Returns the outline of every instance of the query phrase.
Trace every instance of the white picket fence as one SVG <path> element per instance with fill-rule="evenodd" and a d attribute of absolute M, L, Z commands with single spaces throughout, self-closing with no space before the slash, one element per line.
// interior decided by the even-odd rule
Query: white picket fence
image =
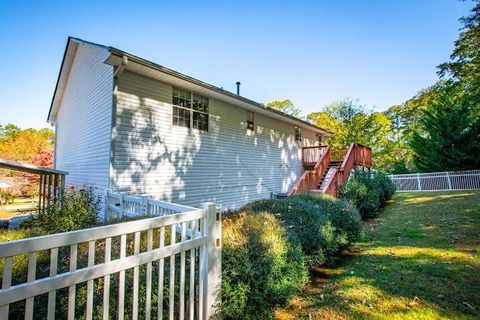
<path fill-rule="evenodd" d="M 114 193 L 107 190 L 105 198 L 106 199 L 105 214 L 106 219 L 128 217 L 132 217 L 140 215 L 161 216 L 192 210 L 192 207 L 149 198 L 148 196 L 140 196 L 136 197 L 118 193 Z"/>
<path fill-rule="evenodd" d="M 207 203 L 200 209 L 145 198 L 109 194 L 109 210 L 126 215 L 133 215 L 141 210 L 160 216 L 76 231 L 0 243 L 0 257 L 3 261 L 2 287 L 0 291 L 0 319 L 17 318 L 31 319 L 36 318 L 54 319 L 58 317 L 72 319 L 83 317 L 87 319 L 99 318 L 123 320 L 128 309 L 132 319 L 166 319 L 208 319 L 215 311 L 216 295 L 220 287 L 221 261 L 221 217 L 213 203 Z M 117 206 L 114 199 L 123 199 L 123 206 Z M 28 269 L 25 279 L 18 273 Z"/>
<path fill-rule="evenodd" d="M 450 172 L 452 171 L 442 172 L 425 173 L 403 174 L 391 175 L 389 176 L 395 185 L 397 191 L 401 192 L 412 191 L 438 191 L 457 190 L 480 189 L 480 170 L 472 170 L 468 171 Z"/>

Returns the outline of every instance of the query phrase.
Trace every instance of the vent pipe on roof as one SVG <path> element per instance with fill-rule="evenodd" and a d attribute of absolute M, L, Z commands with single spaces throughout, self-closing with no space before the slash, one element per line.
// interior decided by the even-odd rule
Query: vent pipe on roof
<path fill-rule="evenodd" d="M 237 95 L 240 95 L 240 88 L 241 82 L 237 81 L 236 83 L 237 89 Z"/>

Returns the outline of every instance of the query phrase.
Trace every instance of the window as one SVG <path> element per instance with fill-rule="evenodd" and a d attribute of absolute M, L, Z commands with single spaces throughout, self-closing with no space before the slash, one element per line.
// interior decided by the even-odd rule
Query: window
<path fill-rule="evenodd" d="M 173 99 L 172 124 L 174 125 L 197 129 L 203 131 L 208 131 L 208 117 L 209 119 L 208 111 L 209 107 L 208 106 L 209 102 L 208 98 L 197 95 L 191 92 L 175 88 L 173 90 Z"/>
<path fill-rule="evenodd" d="M 247 111 L 247 122 L 246 120 L 247 126 L 247 130 L 254 131 L 254 113 L 249 111 Z"/>
<path fill-rule="evenodd" d="M 301 128 L 295 126 L 295 141 L 301 141 L 302 136 L 301 129 Z"/>

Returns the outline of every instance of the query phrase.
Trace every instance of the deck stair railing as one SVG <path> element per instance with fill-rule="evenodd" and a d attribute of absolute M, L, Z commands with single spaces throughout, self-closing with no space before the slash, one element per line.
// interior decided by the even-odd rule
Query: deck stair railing
<path fill-rule="evenodd" d="M 361 166 L 365 168 L 370 168 L 372 164 L 372 157 L 371 148 L 357 143 L 352 143 L 348 150 L 331 150 L 331 146 L 303 147 L 303 163 L 306 170 L 288 194 L 291 195 L 309 192 L 321 192 L 334 196 L 338 196 L 339 188 L 347 181 L 350 174 L 356 167 Z M 328 182 L 323 180 L 328 178 Z"/>
<path fill-rule="evenodd" d="M 370 168 L 372 163 L 371 154 L 371 148 L 365 146 L 358 143 L 352 143 L 347 151 L 343 160 L 340 167 L 336 168 L 330 180 L 325 183 L 321 192 L 337 197 L 339 193 L 340 188 L 345 184 L 349 177 L 351 173 L 356 167 L 361 166 L 368 168 Z"/>
<path fill-rule="evenodd" d="M 321 152 L 316 153 L 318 156 L 317 161 L 311 170 L 306 170 L 289 193 L 288 195 L 290 196 L 294 194 L 310 192 L 312 190 L 317 189 L 323 178 L 327 172 L 330 161 L 330 146 L 322 146 L 317 149 L 321 149 Z M 308 161 L 305 166 L 307 167 L 311 165 L 312 158 L 307 158 Z M 311 146 L 308 150 L 312 150 Z"/>

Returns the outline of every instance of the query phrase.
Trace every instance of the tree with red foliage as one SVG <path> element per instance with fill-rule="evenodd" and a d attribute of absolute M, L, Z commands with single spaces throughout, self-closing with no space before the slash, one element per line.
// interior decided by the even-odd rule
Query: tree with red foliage
<path fill-rule="evenodd" d="M 9 160 L 23 162 L 44 167 L 53 167 L 53 149 L 54 135 L 53 131 L 47 128 L 38 130 L 30 128 L 24 130 L 12 124 L 8 124 L 4 126 L 0 125 L 0 157 Z M 38 193 L 38 185 L 39 179 L 38 175 L 8 170 L 0 170 L 0 177 L 10 177 L 23 196 L 31 197 Z"/>

